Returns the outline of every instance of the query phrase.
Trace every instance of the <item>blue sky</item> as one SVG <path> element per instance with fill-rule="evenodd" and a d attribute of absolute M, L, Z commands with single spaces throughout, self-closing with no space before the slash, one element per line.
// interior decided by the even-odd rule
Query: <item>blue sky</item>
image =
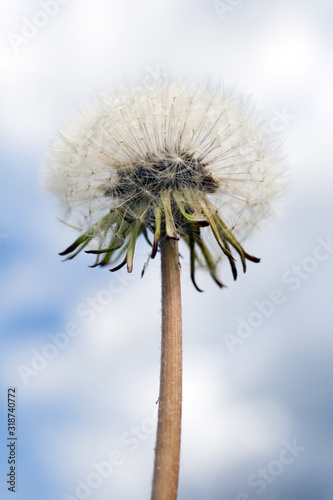
<path fill-rule="evenodd" d="M 179 499 L 283 500 L 331 500 L 333 485 L 329 467 L 332 462 L 332 318 L 331 306 L 333 269 L 331 116 L 333 112 L 332 5 L 329 1 L 232 2 L 144 0 L 140 1 L 73 0 L 49 3 L 49 15 L 38 1 L 2 2 L 0 27 L 1 177 L 0 265 L 2 294 L 0 370 L 1 499 L 11 498 L 4 481 L 7 472 L 6 425 L 6 396 L 8 387 L 17 387 L 18 451 L 17 500 L 83 498 L 103 500 L 108 498 L 145 500 L 150 494 L 159 378 L 160 296 L 159 260 L 151 262 L 143 280 L 139 277 L 149 249 L 139 245 L 133 275 L 112 275 L 103 269 L 89 269 L 90 259 L 84 255 L 64 264 L 58 255 L 73 239 L 73 231 L 59 224 L 56 202 L 39 188 L 39 178 L 47 146 L 69 114 L 98 91 L 110 92 L 122 82 L 139 83 L 162 72 L 208 78 L 236 86 L 267 111 L 273 125 L 281 130 L 290 167 L 291 185 L 280 217 L 246 243 L 248 251 L 263 258 L 259 265 L 250 265 L 247 274 L 234 283 L 226 266 L 220 274 L 229 287 L 221 291 L 204 275 L 197 275 L 206 292 L 199 295 L 190 283 L 186 250 L 182 270 L 184 341 L 184 396 L 182 450 Z M 97 468 L 109 461 L 108 477 L 95 484 Z"/>

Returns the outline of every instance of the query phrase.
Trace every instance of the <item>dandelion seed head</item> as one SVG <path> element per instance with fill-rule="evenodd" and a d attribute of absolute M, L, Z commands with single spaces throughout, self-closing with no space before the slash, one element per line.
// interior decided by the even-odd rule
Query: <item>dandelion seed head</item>
<path fill-rule="evenodd" d="M 238 252 L 244 265 L 247 255 L 238 242 L 246 236 L 274 212 L 276 202 L 284 187 L 284 159 L 278 143 L 272 138 L 267 124 L 254 109 L 253 105 L 236 91 L 212 85 L 191 84 L 185 81 L 173 81 L 162 78 L 147 88 L 137 87 L 121 89 L 112 96 L 99 95 L 96 108 L 87 108 L 71 120 L 51 145 L 44 176 L 44 185 L 60 199 L 65 210 L 68 221 L 77 226 L 86 238 L 82 244 L 95 240 L 99 251 L 104 250 L 102 260 L 96 259 L 99 264 L 114 263 L 124 250 L 132 248 L 139 234 L 154 233 L 153 257 L 156 251 L 160 237 L 182 237 L 189 245 L 192 259 L 199 260 L 198 249 L 215 280 L 215 262 L 203 240 L 204 227 L 209 225 L 220 247 L 230 260 L 230 245 Z M 120 248 L 118 256 L 115 252 L 114 247 Z M 80 250 L 81 243 L 74 248 Z"/>

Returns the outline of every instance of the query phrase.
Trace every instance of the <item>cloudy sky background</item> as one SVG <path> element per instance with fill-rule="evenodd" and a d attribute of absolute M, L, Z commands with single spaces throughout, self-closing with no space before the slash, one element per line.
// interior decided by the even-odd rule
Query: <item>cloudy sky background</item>
<path fill-rule="evenodd" d="M 159 378 L 160 308 L 159 259 L 151 263 L 143 280 L 139 277 L 149 249 L 139 245 L 133 274 L 129 278 L 124 271 L 112 276 L 104 269 L 87 269 L 90 259 L 83 254 L 69 263 L 62 263 L 57 253 L 71 243 L 74 233 L 58 223 L 56 202 L 38 188 L 40 170 L 48 143 L 71 112 L 84 101 L 92 101 L 97 91 L 112 92 L 118 83 L 146 81 L 161 73 L 207 77 L 236 86 L 270 114 L 272 125 L 283 133 L 290 169 L 291 186 L 280 219 L 246 243 L 248 251 L 263 258 L 260 265 L 249 265 L 247 274 L 234 283 L 226 266 L 221 274 L 229 288 L 221 291 L 203 274 L 199 279 L 206 292 L 199 295 L 190 283 L 187 261 L 182 266 L 184 333 L 184 399 L 179 500 L 253 500 L 260 497 L 269 500 L 331 500 L 333 494 L 332 463 L 332 288 L 333 269 L 332 224 L 332 159 L 333 69 L 332 42 L 333 6 L 331 2 L 249 0 L 214 2 L 207 0 L 91 1 L 62 0 L 51 19 L 40 15 L 42 1 L 1 2 L 0 33 L 1 220 L 0 227 L 1 278 L 0 427 L 1 498 L 12 498 L 7 490 L 6 403 L 8 387 L 17 387 L 18 451 L 17 500 L 129 499 L 143 500 L 149 498 L 152 471 Z M 115 462 L 112 473 L 96 487 L 96 465 L 111 459 Z M 30 38 L 20 39 L 26 18 L 42 24 Z M 264 319 L 257 308 L 269 299 L 270 314 Z M 21 372 L 44 353 L 35 372 Z M 93 485 L 79 496 L 75 490 L 80 481 Z M 239 337 L 239 323 L 247 323 L 247 338 Z M 53 338 L 57 334 L 67 345 L 56 349 Z M 267 479 L 258 484 L 259 474 L 266 474 Z"/>

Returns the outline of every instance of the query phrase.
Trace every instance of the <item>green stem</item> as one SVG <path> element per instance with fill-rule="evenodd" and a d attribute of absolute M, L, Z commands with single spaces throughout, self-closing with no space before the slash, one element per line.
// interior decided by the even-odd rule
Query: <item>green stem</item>
<path fill-rule="evenodd" d="M 161 254 L 162 288 L 162 335 L 161 358 L 160 388 L 158 422 L 153 483 L 151 500 L 177 500 L 180 453 L 181 427 L 182 401 L 182 325 L 181 302 L 180 275 L 178 247 L 178 241 L 166 237 L 160 242 Z"/>

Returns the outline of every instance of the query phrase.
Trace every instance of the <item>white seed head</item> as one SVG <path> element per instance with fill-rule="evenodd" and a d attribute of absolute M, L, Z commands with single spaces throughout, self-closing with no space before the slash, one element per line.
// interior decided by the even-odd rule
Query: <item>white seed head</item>
<path fill-rule="evenodd" d="M 44 175 L 44 186 L 56 194 L 63 204 L 68 220 L 82 231 L 98 241 L 100 250 L 119 231 L 117 213 L 130 225 L 138 219 L 142 224 L 137 234 L 150 230 L 156 235 L 156 215 L 161 209 L 161 233 L 171 237 L 183 237 L 192 247 L 191 238 L 197 239 L 197 230 L 193 233 L 192 223 L 205 220 L 216 236 L 227 250 L 230 244 L 239 252 L 235 245 L 254 228 L 274 212 L 276 202 L 284 187 L 285 167 L 279 145 L 272 138 L 268 125 L 254 109 L 253 105 L 234 90 L 227 90 L 216 86 L 161 79 L 146 89 L 139 87 L 122 89 L 112 96 L 100 95 L 96 108 L 88 108 L 72 119 L 63 132 L 59 130 L 60 138 L 52 143 Z M 133 233 L 133 228 L 122 233 L 125 239 Z M 113 214 L 112 220 L 105 221 L 109 213 Z"/>

